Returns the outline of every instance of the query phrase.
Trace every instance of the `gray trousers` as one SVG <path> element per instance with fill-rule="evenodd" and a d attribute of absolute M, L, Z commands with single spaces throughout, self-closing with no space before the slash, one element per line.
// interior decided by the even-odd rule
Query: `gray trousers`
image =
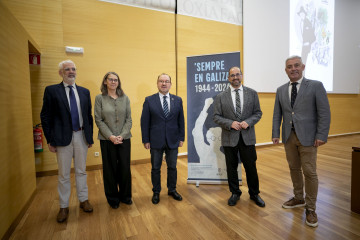
<path fill-rule="evenodd" d="M 83 131 L 79 131 L 77 132 L 73 132 L 73 137 L 71 143 L 67 146 L 56 146 L 57 151 L 56 153 L 58 165 L 58 187 L 60 208 L 65 208 L 69 206 L 69 201 L 71 190 L 70 174 L 71 168 L 72 159 L 74 159 L 74 164 L 76 184 L 77 195 L 80 202 L 88 200 L 88 188 L 87 184 L 86 161 L 88 148 L 88 144 L 85 139 Z"/>

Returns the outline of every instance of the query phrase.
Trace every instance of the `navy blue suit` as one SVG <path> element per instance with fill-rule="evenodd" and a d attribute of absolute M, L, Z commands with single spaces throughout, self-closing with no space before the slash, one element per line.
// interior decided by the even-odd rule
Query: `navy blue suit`
<path fill-rule="evenodd" d="M 159 93 L 154 94 L 154 95 L 146 97 L 143 107 L 141 119 L 142 143 L 150 143 L 150 147 L 152 168 L 152 174 L 153 192 L 158 194 L 161 190 L 160 177 L 160 171 L 163 153 L 165 152 L 168 171 L 167 185 L 169 193 L 176 190 L 177 172 L 176 166 L 178 149 L 180 141 L 184 141 L 185 134 L 184 123 L 184 117 L 182 100 L 180 97 L 170 94 L 170 113 L 166 118 L 160 101 Z"/>
<path fill-rule="evenodd" d="M 143 109 L 141 119 L 142 141 L 144 143 L 150 143 L 150 147 L 153 149 L 160 149 L 166 145 L 171 149 L 178 148 L 180 141 L 184 141 L 185 132 L 184 129 L 184 118 L 182 100 L 180 97 L 170 94 L 170 112 L 168 117 L 166 119 L 164 114 L 158 93 L 154 94 L 154 95 L 146 97 L 145 101 L 143 105 Z"/>
<path fill-rule="evenodd" d="M 40 116 L 41 118 L 42 126 L 47 142 L 52 146 L 66 146 L 70 144 L 73 135 L 72 124 L 70 109 L 63 82 L 46 87 L 44 94 L 42 111 Z M 93 144 L 93 119 L 91 113 L 91 104 L 90 93 L 88 89 L 75 85 L 79 96 L 83 121 L 83 129 L 86 140 L 88 144 Z"/>

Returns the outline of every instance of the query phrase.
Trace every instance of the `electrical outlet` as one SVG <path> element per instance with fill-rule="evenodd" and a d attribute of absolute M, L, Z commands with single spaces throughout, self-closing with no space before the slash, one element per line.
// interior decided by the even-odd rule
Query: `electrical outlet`
<path fill-rule="evenodd" d="M 99 152 L 94 152 L 95 157 L 99 157 Z"/>

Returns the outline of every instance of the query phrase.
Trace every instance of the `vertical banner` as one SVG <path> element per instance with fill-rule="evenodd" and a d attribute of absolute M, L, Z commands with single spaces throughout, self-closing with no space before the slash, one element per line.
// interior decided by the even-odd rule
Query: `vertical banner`
<path fill-rule="evenodd" d="M 230 67 L 236 66 L 240 66 L 240 52 L 227 53 L 187 57 L 187 108 L 188 164 L 188 183 L 208 183 L 227 183 L 227 178 L 225 158 L 221 144 L 221 128 L 213 120 L 213 103 L 216 95 L 228 88 L 230 84 L 228 80 L 228 71 Z M 241 182 L 241 167 L 240 163 L 238 168 L 239 178 Z"/>

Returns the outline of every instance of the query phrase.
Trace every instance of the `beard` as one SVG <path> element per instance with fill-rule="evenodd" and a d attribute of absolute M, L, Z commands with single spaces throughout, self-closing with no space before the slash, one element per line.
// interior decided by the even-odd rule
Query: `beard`
<path fill-rule="evenodd" d="M 76 77 L 64 77 L 64 82 L 70 85 L 73 85 L 75 83 Z"/>
<path fill-rule="evenodd" d="M 241 81 L 239 80 L 233 80 L 231 83 L 231 85 L 235 88 L 239 87 L 241 85 Z"/>

